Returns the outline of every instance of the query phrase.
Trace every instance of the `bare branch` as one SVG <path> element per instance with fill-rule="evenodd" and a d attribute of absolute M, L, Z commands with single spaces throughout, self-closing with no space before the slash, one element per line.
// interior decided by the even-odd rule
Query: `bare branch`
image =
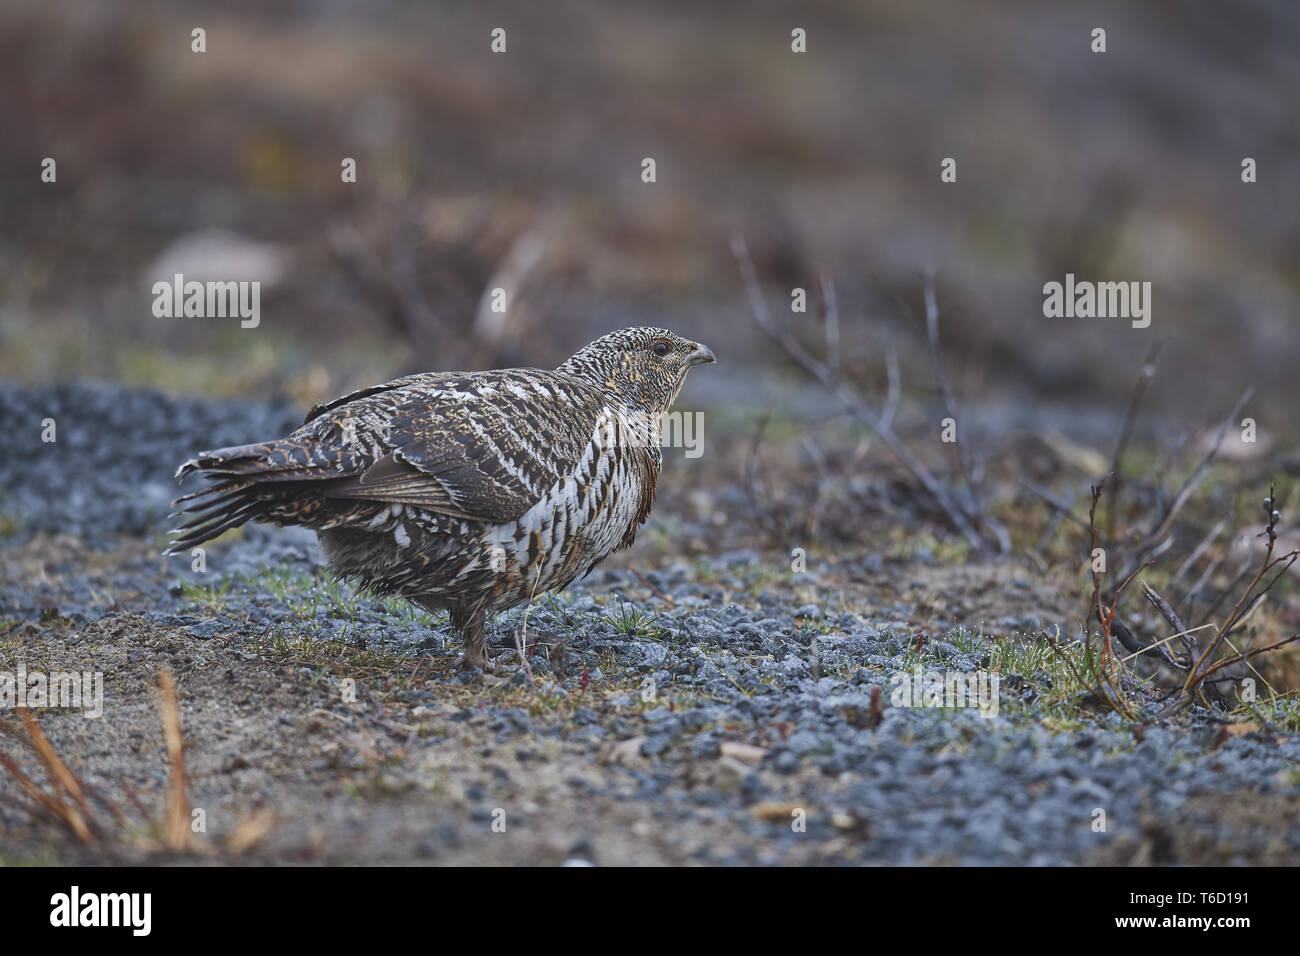
<path fill-rule="evenodd" d="M 1196 658 L 1198 653 L 1194 639 L 1173 608 L 1155 588 L 1145 581 L 1142 581 L 1142 591 L 1148 601 L 1175 631 L 1188 651 L 1189 657 L 1186 663 L 1178 662 L 1167 649 L 1164 641 L 1157 642 L 1162 654 L 1171 665 L 1183 670 L 1187 669 Z"/>
<path fill-rule="evenodd" d="M 938 321 L 939 314 L 933 270 L 928 268 L 923 274 L 923 285 L 927 338 L 934 374 L 947 414 L 954 422 L 961 421 L 954 395 L 944 372 L 940 355 Z M 1006 529 L 984 512 L 982 485 L 973 461 L 970 442 L 958 439 L 957 445 L 959 457 L 971 501 L 970 513 L 977 527 L 983 527 L 992 532 L 1002 553 L 1010 552 L 1010 540 Z M 969 431 L 963 429 L 964 434 L 969 435 Z"/>
<path fill-rule="evenodd" d="M 819 278 L 825 311 L 825 331 L 827 347 L 827 365 L 833 371 L 837 371 L 840 364 L 840 336 L 837 298 L 833 281 L 827 270 L 821 270 Z"/>
<path fill-rule="evenodd" d="M 893 344 L 886 345 L 885 353 L 888 382 L 888 391 L 885 404 L 880 415 L 880 420 L 884 428 L 891 428 L 899 402 L 901 389 L 900 382 L 900 372 L 897 351 Z"/>
<path fill-rule="evenodd" d="M 1253 394 L 1253 388 L 1247 388 L 1225 420 L 1215 440 L 1191 474 L 1187 477 L 1162 516 L 1154 525 L 1143 543 L 1137 550 L 1136 555 L 1141 555 L 1167 533 L 1174 519 L 1204 477 L 1206 471 L 1217 455 L 1228 430 Z"/>
<path fill-rule="evenodd" d="M 856 394 L 843 383 L 835 371 L 812 355 L 785 330 L 776 325 L 768 310 L 744 238 L 737 234 L 732 236 L 732 247 L 747 290 L 752 316 L 761 330 L 780 345 L 792 359 L 836 396 L 849 412 L 872 429 L 936 502 L 955 528 L 962 533 L 977 551 L 986 551 L 985 543 L 966 515 L 928 468 L 911 454 L 889 425 Z"/>
<path fill-rule="evenodd" d="M 1226 519 L 1221 519 L 1202 540 L 1178 569 L 1168 583 L 1171 587 L 1179 582 L 1182 578 L 1196 563 L 1204 554 L 1209 547 L 1222 531 L 1226 524 Z"/>
<path fill-rule="evenodd" d="M 1121 432 L 1112 460 L 1111 470 L 1119 479 L 1125 453 L 1131 436 L 1132 428 L 1142 399 L 1156 371 L 1156 360 L 1164 342 L 1159 340 L 1150 347 L 1135 385 L 1125 417 Z"/>

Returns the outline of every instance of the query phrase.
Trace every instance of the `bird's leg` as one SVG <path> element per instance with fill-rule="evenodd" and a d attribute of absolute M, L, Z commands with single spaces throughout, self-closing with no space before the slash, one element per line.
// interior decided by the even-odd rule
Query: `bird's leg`
<path fill-rule="evenodd" d="M 488 662 L 484 647 L 484 636 L 486 613 L 484 609 L 480 608 L 469 613 L 460 621 L 452 620 L 464 637 L 464 648 L 461 666 L 465 670 L 477 668 L 486 670 Z"/>

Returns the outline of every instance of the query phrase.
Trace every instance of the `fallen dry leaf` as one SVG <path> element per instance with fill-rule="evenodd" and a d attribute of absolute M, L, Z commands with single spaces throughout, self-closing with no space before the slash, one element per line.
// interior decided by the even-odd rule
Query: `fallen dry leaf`
<path fill-rule="evenodd" d="M 616 764 L 627 765 L 641 759 L 640 747 L 646 738 L 642 736 L 636 736 L 619 742 L 612 747 L 607 757 L 607 762 Z"/>
<path fill-rule="evenodd" d="M 806 809 L 799 804 L 768 801 L 758 802 L 752 809 L 751 812 L 755 819 L 767 822 L 786 822 L 791 820 L 796 810 Z"/>
<path fill-rule="evenodd" d="M 1038 436 L 1043 442 L 1063 463 L 1071 465 L 1083 473 L 1091 475 L 1104 473 L 1109 465 L 1107 458 L 1098 450 L 1070 439 L 1058 430 L 1050 427 L 1044 427 L 1038 431 Z"/>
<path fill-rule="evenodd" d="M 758 746 L 736 742 L 722 742 L 720 746 L 720 756 L 729 757 L 751 765 L 757 765 L 767 753 L 766 749 Z"/>

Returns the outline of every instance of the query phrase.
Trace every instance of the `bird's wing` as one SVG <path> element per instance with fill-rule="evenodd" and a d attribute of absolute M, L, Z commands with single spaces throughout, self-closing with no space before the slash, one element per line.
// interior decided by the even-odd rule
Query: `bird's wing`
<path fill-rule="evenodd" d="M 534 505 L 558 480 L 574 473 L 591 443 L 605 403 L 596 389 L 556 373 L 537 370 L 511 370 L 491 374 L 418 376 L 391 389 L 367 390 L 356 398 L 326 408 L 307 425 L 319 436 L 326 430 L 343 446 L 351 445 L 370 462 L 364 470 L 329 482 L 319 490 L 326 496 L 410 505 L 456 517 L 501 522 L 516 519 Z"/>
<path fill-rule="evenodd" d="M 313 406 L 304 420 L 305 425 L 320 417 L 326 412 L 371 396 L 411 386 L 447 377 L 438 373 L 419 373 L 393 380 L 389 382 L 356 390 L 326 403 Z"/>

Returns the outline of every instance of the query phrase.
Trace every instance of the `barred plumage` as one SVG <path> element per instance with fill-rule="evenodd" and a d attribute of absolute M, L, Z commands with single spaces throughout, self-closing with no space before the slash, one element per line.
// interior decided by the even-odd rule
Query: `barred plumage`
<path fill-rule="evenodd" d="M 333 572 L 379 594 L 399 594 L 429 609 L 449 609 L 453 626 L 464 635 L 466 666 L 482 666 L 484 617 L 573 582 L 619 547 L 628 546 L 651 509 L 661 463 L 659 417 L 670 408 L 691 365 L 715 361 L 711 350 L 660 328 L 629 328 L 598 338 L 554 371 L 535 369 L 417 374 L 359 391 L 312 409 L 302 427 L 280 440 L 203 452 L 178 468 L 178 478 L 196 472 L 213 483 L 178 500 L 184 520 L 167 552 L 176 554 L 250 520 L 302 525 L 316 530 Z"/>

